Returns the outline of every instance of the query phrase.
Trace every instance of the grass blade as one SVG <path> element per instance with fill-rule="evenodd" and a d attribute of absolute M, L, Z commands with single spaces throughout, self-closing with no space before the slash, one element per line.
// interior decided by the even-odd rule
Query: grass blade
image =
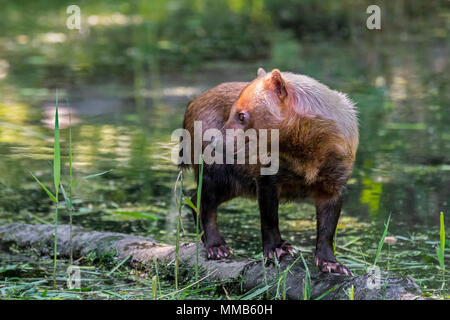
<path fill-rule="evenodd" d="M 72 162 L 73 162 L 72 157 L 72 134 L 71 121 L 71 117 L 70 108 L 69 111 L 69 158 L 69 195 L 70 205 L 69 210 L 72 210 L 72 185 L 73 181 Z M 68 107 L 69 105 L 68 98 L 66 101 Z"/>
<path fill-rule="evenodd" d="M 316 298 L 313 299 L 315 300 L 320 300 L 327 295 L 333 291 L 339 286 L 337 285 L 333 287 L 322 294 Z"/>
<path fill-rule="evenodd" d="M 54 180 L 55 190 L 59 189 L 60 179 L 60 141 L 59 143 L 60 137 L 59 127 L 58 110 L 58 91 L 56 91 L 56 105 L 55 118 L 54 139 L 54 155 L 53 164 L 54 162 L 53 170 Z"/>
<path fill-rule="evenodd" d="M 98 173 L 89 175 L 82 177 L 84 179 L 89 179 L 103 175 L 112 171 L 112 169 Z"/>
<path fill-rule="evenodd" d="M 336 254 L 337 238 L 337 228 L 338 228 L 336 224 L 336 226 L 334 235 L 333 244 L 333 254 Z"/>
<path fill-rule="evenodd" d="M 56 204 L 55 208 L 54 231 L 54 259 L 53 282 L 53 288 L 56 289 L 56 279 L 57 257 L 57 253 L 58 221 L 58 193 L 60 181 L 60 144 L 59 140 L 60 136 L 59 130 L 58 103 L 58 91 L 56 91 L 56 106 L 55 117 L 54 140 L 54 157 L 53 161 L 54 165 L 53 176 L 54 174 L 55 194 Z"/>
<path fill-rule="evenodd" d="M 444 259 L 445 251 L 445 231 L 444 218 L 444 214 L 442 211 L 440 214 L 440 241 L 442 260 Z M 442 262 L 443 266 L 442 266 L 444 269 L 444 264 Z"/>
<path fill-rule="evenodd" d="M 196 221 L 196 259 L 195 272 L 196 280 L 198 280 L 199 276 L 199 243 L 200 239 L 199 232 L 199 223 L 201 206 L 202 184 L 203 176 L 204 160 L 203 153 L 201 156 L 201 161 L 199 177 L 198 183 L 197 198 L 197 206 L 196 214 L 197 212 Z"/>
<path fill-rule="evenodd" d="M 310 300 L 311 298 L 311 283 L 310 272 L 307 264 L 302 254 L 301 253 L 301 258 L 305 268 L 304 286 L 303 291 L 303 299 L 306 300 Z"/>
<path fill-rule="evenodd" d="M 60 184 L 60 187 L 65 201 L 65 205 L 68 210 L 71 210 L 71 201 L 67 195 L 63 186 L 61 182 Z"/>
<path fill-rule="evenodd" d="M 241 300 L 250 300 L 255 298 L 265 293 L 271 287 L 270 285 L 266 285 L 262 287 L 255 290 L 250 291 L 239 298 Z"/>
<path fill-rule="evenodd" d="M 382 248 L 384 243 L 385 238 L 387 234 L 390 221 L 391 217 L 391 215 L 389 215 L 387 222 L 385 225 L 385 228 L 383 234 L 381 238 L 378 246 L 376 256 L 373 265 L 375 266 L 381 253 Z"/>
<path fill-rule="evenodd" d="M 175 262 L 175 287 L 177 291 L 179 289 L 178 285 L 179 281 L 179 255 L 180 241 L 181 223 L 181 219 L 183 204 L 182 197 L 183 199 L 183 171 L 180 171 L 177 180 L 175 184 L 175 189 L 174 191 L 175 195 L 178 199 L 178 208 L 176 236 Z M 176 192 L 178 182 L 179 180 L 179 193 L 178 198 Z"/>
<path fill-rule="evenodd" d="M 160 219 L 160 217 L 156 215 L 150 213 L 133 211 L 125 211 L 115 210 L 117 211 L 113 211 L 113 213 L 118 214 L 131 216 L 137 218 L 142 218 L 154 221 Z"/>
<path fill-rule="evenodd" d="M 349 291 L 349 300 L 355 300 L 354 297 L 354 286 L 352 285 Z"/>
<path fill-rule="evenodd" d="M 74 212 L 73 206 L 72 189 L 73 185 L 72 158 L 72 138 L 71 115 L 70 108 L 69 111 L 69 200 L 68 204 L 69 218 L 69 245 L 70 249 L 69 260 L 71 267 L 73 263 L 73 243 L 72 245 L 73 239 L 72 229 L 73 219 L 73 210 Z M 66 96 L 66 102 L 68 109 L 69 107 L 69 102 Z M 64 192 L 62 185 L 61 186 L 62 191 Z M 67 199 L 66 202 L 67 204 Z"/>
<path fill-rule="evenodd" d="M 191 208 L 196 212 L 197 212 L 197 207 L 194 205 L 189 197 L 185 197 L 184 199 L 187 205 Z"/>
<path fill-rule="evenodd" d="M 44 186 L 34 174 L 30 172 L 30 173 L 32 176 L 45 192 L 46 192 L 50 199 L 56 203 L 58 202 L 55 196 Z"/>
<path fill-rule="evenodd" d="M 132 255 L 130 254 L 119 263 L 110 271 L 105 275 L 110 276 L 119 268 L 126 262 L 127 262 Z"/>
<path fill-rule="evenodd" d="M 442 211 L 440 214 L 440 244 L 439 246 L 435 248 L 437 257 L 441 270 L 445 271 L 445 260 L 444 262 L 445 254 L 445 234 L 444 215 Z"/>

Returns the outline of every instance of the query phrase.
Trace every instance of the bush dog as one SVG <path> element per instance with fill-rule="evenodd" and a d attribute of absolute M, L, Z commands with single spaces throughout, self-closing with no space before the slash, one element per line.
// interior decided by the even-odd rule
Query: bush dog
<path fill-rule="evenodd" d="M 217 208 L 222 203 L 236 197 L 257 198 L 260 213 L 263 251 L 264 257 L 270 259 L 276 255 L 277 259 L 292 252 L 293 246 L 281 238 L 278 222 L 278 206 L 280 200 L 299 200 L 311 197 L 316 207 L 317 233 L 315 255 L 315 263 L 322 272 L 345 274 L 352 274 L 349 269 L 337 261 L 333 252 L 333 239 L 341 210 L 343 190 L 351 173 L 359 140 L 357 114 L 353 103 L 345 94 L 332 90 L 325 85 L 307 76 L 284 72 L 275 69 L 269 73 L 260 68 L 256 79 L 250 82 L 236 82 L 224 83 L 194 98 L 188 105 L 185 113 L 184 127 L 192 136 L 194 132 L 194 121 L 201 121 L 203 133 L 211 127 L 222 131 L 229 129 L 279 129 L 279 168 L 277 174 L 261 175 L 259 169 L 261 164 L 205 164 L 204 168 L 199 223 L 208 258 L 213 259 L 225 258 L 232 253 L 217 228 L 216 222 Z M 193 164 L 193 169 L 198 182 L 199 164 Z M 196 194 L 190 199 L 196 204 Z M 195 156 L 191 147 L 191 158 Z"/>

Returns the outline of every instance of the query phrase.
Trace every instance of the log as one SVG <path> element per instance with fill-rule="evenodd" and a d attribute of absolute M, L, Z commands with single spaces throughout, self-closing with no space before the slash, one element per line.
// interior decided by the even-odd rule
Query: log
<path fill-rule="evenodd" d="M 304 264 L 300 258 L 292 267 L 295 258 L 288 256 L 282 258 L 278 267 L 272 263 L 263 265 L 262 261 L 252 260 L 234 256 L 225 260 L 208 260 L 201 244 L 199 255 L 199 265 L 202 271 L 208 276 L 208 280 L 227 280 L 240 290 L 245 292 L 274 283 L 269 290 L 274 295 L 277 289 L 286 288 L 286 299 L 303 299 L 304 281 L 306 272 Z M 320 273 L 311 262 L 306 262 L 310 272 L 311 286 L 310 299 L 320 298 L 326 300 L 332 300 L 349 299 L 348 293 L 350 288 L 354 287 L 354 298 L 360 300 L 376 300 L 380 299 L 397 300 L 417 299 L 421 297 L 421 291 L 413 279 L 385 271 L 379 272 L 379 282 L 381 286 L 373 286 L 374 276 L 368 273 L 356 276 L 350 276 Z M 173 263 L 176 246 L 158 243 L 150 238 L 119 233 L 90 231 L 78 226 L 73 226 L 73 256 L 75 260 L 94 252 L 98 257 L 116 250 L 118 260 L 129 257 L 128 262 L 131 267 L 144 273 L 152 267 L 155 259 L 164 264 Z M 8 250 L 12 245 L 23 250 L 31 249 L 42 256 L 52 256 L 54 225 L 37 225 L 13 223 L 8 225 L 0 226 L 0 250 Z M 181 243 L 179 253 L 180 265 L 192 270 L 196 262 L 196 248 L 195 243 Z M 69 256 L 69 225 L 59 225 L 58 230 L 58 253 L 60 258 Z M 278 282 L 280 273 L 291 267 L 285 278 Z M 169 272 L 173 272 L 173 268 L 166 268 Z M 286 285 L 278 286 L 279 283 L 283 284 L 284 280 Z"/>

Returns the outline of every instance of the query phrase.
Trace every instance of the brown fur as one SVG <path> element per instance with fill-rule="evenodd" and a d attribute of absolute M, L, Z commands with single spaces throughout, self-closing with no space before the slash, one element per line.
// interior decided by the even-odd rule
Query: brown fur
<path fill-rule="evenodd" d="M 261 192 L 272 194 L 278 199 L 296 200 L 310 196 L 314 198 L 318 212 L 318 240 L 316 255 L 322 269 L 332 267 L 335 272 L 344 272 L 346 267 L 338 265 L 329 249 L 330 235 L 334 233 L 335 224 L 339 216 L 342 191 L 351 172 L 355 157 L 358 141 L 356 114 L 351 103 L 343 94 L 336 92 L 308 77 L 281 73 L 277 69 L 267 74 L 258 70 L 258 78 L 249 83 L 241 82 L 224 83 L 198 96 L 188 104 L 183 125 L 193 135 L 193 120 L 202 120 L 203 132 L 210 128 L 222 130 L 230 128 L 279 129 L 280 137 L 280 168 L 275 177 L 259 177 L 259 165 L 205 165 L 206 184 L 210 185 L 204 195 L 206 200 L 202 201 L 202 208 L 209 205 L 203 202 L 211 199 L 211 219 L 205 216 L 205 223 L 214 225 L 209 229 L 206 227 L 204 239 L 206 246 L 214 249 L 211 256 L 221 258 L 220 254 L 215 255 L 217 247 L 212 243 L 219 243 L 223 252 L 225 243 L 216 229 L 215 222 L 216 209 L 219 204 L 237 196 L 261 198 Z M 280 242 L 278 227 L 277 206 L 269 210 L 271 203 L 266 203 L 260 199 L 264 250 L 286 250 L 285 242 Z M 246 113 L 245 122 L 239 120 L 239 113 Z M 276 219 L 272 222 L 277 226 L 271 227 L 272 210 Z M 193 165 L 196 177 L 198 176 L 198 165 Z M 266 186 L 273 185 L 275 189 L 266 191 Z M 203 215 L 209 215 L 205 207 Z M 268 234 L 266 242 L 264 233 Z"/>

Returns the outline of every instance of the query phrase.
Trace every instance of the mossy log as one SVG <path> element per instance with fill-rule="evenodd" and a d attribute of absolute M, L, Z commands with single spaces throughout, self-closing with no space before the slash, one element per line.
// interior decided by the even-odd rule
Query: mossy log
<path fill-rule="evenodd" d="M 385 271 L 381 271 L 378 279 L 381 286 L 371 285 L 374 279 L 373 275 L 365 274 L 354 276 L 349 276 L 321 273 L 308 261 L 310 271 L 311 287 L 310 297 L 335 300 L 344 299 L 349 299 L 348 292 L 353 285 L 354 291 L 354 299 L 370 300 L 387 299 L 416 299 L 421 297 L 421 292 L 413 279 Z M 77 259 L 93 252 L 100 256 L 113 251 L 117 251 L 117 259 L 123 259 L 129 256 L 128 263 L 134 268 L 143 272 L 153 265 L 155 258 L 166 264 L 174 259 L 175 253 L 175 246 L 158 243 L 150 238 L 118 233 L 90 231 L 81 227 L 73 226 L 73 258 Z M 261 261 L 244 259 L 239 257 L 234 257 L 223 260 L 207 260 L 201 244 L 199 258 L 199 267 L 209 275 L 208 280 L 229 280 L 244 291 L 248 291 L 259 286 L 263 286 L 277 278 L 279 274 L 291 266 L 294 261 L 294 257 L 282 257 L 279 268 L 273 264 L 263 266 Z M 8 250 L 12 246 L 23 249 L 31 249 L 41 255 L 51 256 L 53 243 L 54 225 L 9 224 L 0 227 L 0 250 Z M 306 272 L 301 258 L 288 272 L 285 279 L 286 299 L 303 299 L 304 280 Z M 196 264 L 196 245 L 192 243 L 180 244 L 179 257 L 180 263 L 191 268 Z M 59 225 L 58 230 L 58 253 L 60 257 L 68 257 L 70 252 L 69 239 L 69 225 Z M 278 285 L 274 285 L 270 290 L 275 291 Z"/>

